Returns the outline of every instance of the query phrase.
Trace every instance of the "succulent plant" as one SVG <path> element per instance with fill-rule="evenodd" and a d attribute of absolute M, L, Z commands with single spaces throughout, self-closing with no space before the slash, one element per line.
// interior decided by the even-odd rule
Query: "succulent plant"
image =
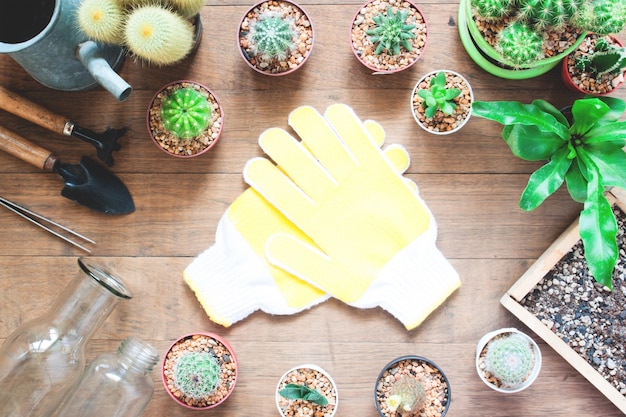
<path fill-rule="evenodd" d="M 179 391 L 180 390 L 184 397 L 190 399 L 203 399 L 215 391 L 219 385 L 220 381 L 220 366 L 216 357 L 208 352 L 186 352 L 181 355 L 174 368 L 174 383 Z"/>
<path fill-rule="evenodd" d="M 77 11 L 77 22 L 79 27 L 87 36 L 95 41 L 112 44 L 118 44 L 122 42 L 124 10 L 119 4 L 117 0 L 83 0 L 80 4 Z"/>
<path fill-rule="evenodd" d="M 521 67 L 539 59 L 542 53 L 543 43 L 543 38 L 537 31 L 528 24 L 517 21 L 509 25 L 501 32 L 497 48 L 505 58 L 507 64 L 515 68 Z"/>
<path fill-rule="evenodd" d="M 528 340 L 522 335 L 518 333 L 510 333 L 493 339 L 488 343 L 485 358 L 485 370 L 490 373 L 500 381 L 505 387 L 515 387 L 520 385 L 530 374 L 533 368 L 535 359 L 533 349 Z"/>
<path fill-rule="evenodd" d="M 279 391 L 279 394 L 283 397 L 287 399 L 299 399 L 312 402 L 319 405 L 323 406 L 328 404 L 328 399 L 316 390 L 305 385 L 297 384 L 286 384 L 284 388 Z"/>
<path fill-rule="evenodd" d="M 165 129 L 182 139 L 189 139 L 197 136 L 209 126 L 211 110 L 207 100 L 201 93 L 190 87 L 173 90 L 162 102 L 161 117 Z"/>
<path fill-rule="evenodd" d="M 191 18 L 200 12 L 205 3 L 205 0 L 168 0 L 168 4 L 181 14 L 181 16 L 188 19 Z"/>
<path fill-rule="evenodd" d="M 167 65 L 172 64 L 186 57 L 193 47 L 193 27 L 188 21 L 172 11 L 160 6 L 149 5 L 136 8 L 130 13 L 125 25 L 124 35 L 126 44 L 133 54 L 146 61 L 158 65 Z"/>
<path fill-rule="evenodd" d="M 398 10 L 395 14 L 389 4 L 385 13 L 381 13 L 373 17 L 376 27 L 365 31 L 367 35 L 371 36 L 371 40 L 376 46 L 375 54 L 381 54 L 385 49 L 389 55 L 399 55 L 401 52 L 400 48 L 401 46 L 408 51 L 412 51 L 412 47 L 408 39 L 416 38 L 412 31 L 416 25 L 405 23 L 409 12 L 405 10 Z"/>
<path fill-rule="evenodd" d="M 609 44 L 605 38 L 600 38 L 596 41 L 595 52 L 577 57 L 574 66 L 582 72 L 586 72 L 593 76 L 601 76 L 605 74 L 618 74 L 622 72 L 626 69 L 626 48 Z"/>
<path fill-rule="evenodd" d="M 447 88 L 446 76 L 444 72 L 440 72 L 430 80 L 429 89 L 421 89 L 416 92 L 423 100 L 423 105 L 425 108 L 425 116 L 428 118 L 432 118 L 439 108 L 444 113 L 449 115 L 453 114 L 456 108 L 456 105 L 453 100 L 461 94 L 461 90 L 457 88 Z"/>
<path fill-rule="evenodd" d="M 426 399 L 426 393 L 423 385 L 420 380 L 412 376 L 404 375 L 394 382 L 391 388 L 390 395 L 386 401 L 387 407 L 394 413 L 399 407 L 404 411 L 412 414 L 416 414 L 424 407 Z"/>
<path fill-rule="evenodd" d="M 292 19 L 284 18 L 277 14 L 271 11 L 261 13 L 258 20 L 251 24 L 247 38 L 251 51 L 255 54 L 260 54 L 262 58 L 267 60 L 275 58 L 281 60 L 286 58 L 291 50 L 296 49 L 295 40 L 295 36 L 294 23 Z"/>

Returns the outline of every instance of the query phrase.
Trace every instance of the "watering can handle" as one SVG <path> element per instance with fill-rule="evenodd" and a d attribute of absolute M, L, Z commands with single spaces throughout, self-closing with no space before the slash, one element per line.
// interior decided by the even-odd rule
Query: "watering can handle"
<path fill-rule="evenodd" d="M 55 114 L 47 109 L 5 88 L 0 86 L 0 108 L 15 115 L 47 129 L 60 134 L 64 134 L 64 128 L 68 120 L 62 116 Z"/>
<path fill-rule="evenodd" d="M 48 172 L 54 171 L 54 166 L 57 161 L 57 157 L 47 150 L 31 142 L 26 139 L 2 126 L 0 126 L 0 149 L 20 159 Z"/>

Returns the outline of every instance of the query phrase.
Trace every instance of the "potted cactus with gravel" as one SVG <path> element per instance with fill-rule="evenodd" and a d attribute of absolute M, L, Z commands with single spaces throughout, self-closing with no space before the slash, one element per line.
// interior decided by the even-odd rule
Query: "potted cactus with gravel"
<path fill-rule="evenodd" d="M 328 417 L 335 416 L 338 406 L 338 393 L 336 385 L 330 374 L 320 367 L 312 364 L 303 364 L 290 369 L 281 376 L 276 387 L 275 399 L 277 408 L 281 416 L 286 417 L 300 415 L 322 415 Z"/>
<path fill-rule="evenodd" d="M 352 50 L 357 59 L 367 68 L 377 74 L 384 74 L 393 73 L 407 69 L 417 62 L 423 53 L 426 45 L 427 27 L 424 16 L 418 7 L 411 1 L 400 2 L 395 0 L 383 1 L 371 0 L 364 4 L 357 12 L 352 21 L 351 34 L 351 44 Z"/>
<path fill-rule="evenodd" d="M 240 22 L 238 35 L 241 55 L 245 62 L 254 70 L 264 75 L 285 75 L 293 72 L 301 67 L 307 60 L 313 48 L 314 36 L 313 27 L 310 19 L 304 10 L 297 4 L 288 0 L 264 1 L 253 6 L 245 14 Z"/>
<path fill-rule="evenodd" d="M 191 409 L 208 409 L 213 408 L 225 401 L 232 392 L 236 384 L 238 367 L 236 356 L 231 346 L 221 337 L 212 333 L 198 332 L 181 337 L 173 343 L 164 356 L 162 364 L 162 379 L 165 389 L 172 399 L 182 406 Z"/>
<path fill-rule="evenodd" d="M 497 391 L 505 393 L 514 393 L 528 388 L 534 381 L 538 375 L 541 367 L 541 353 L 537 344 L 529 336 L 514 328 L 505 328 L 488 333 L 481 338 L 477 345 L 476 356 L 476 369 L 482 381 L 491 388 Z"/>
<path fill-rule="evenodd" d="M 92 40 L 105 43 L 123 45 L 135 57 L 146 63 L 159 66 L 170 65 L 180 61 L 189 55 L 199 42 L 202 27 L 199 13 L 204 4 L 204 0 L 82 0 L 77 13 L 77 26 Z"/>
<path fill-rule="evenodd" d="M 161 88 L 154 96 L 149 105 L 147 113 L 147 127 L 151 138 L 158 147 L 169 155 L 185 158 L 198 156 L 206 152 L 214 146 L 219 138 L 223 127 L 223 112 L 217 97 L 205 86 L 197 82 L 181 80 L 169 84 Z"/>
<path fill-rule="evenodd" d="M 582 42 L 586 32 L 592 32 L 604 35 L 620 32 L 626 23 L 626 3 L 622 0 L 570 0 L 557 2 L 548 0 L 461 0 L 459 8 L 459 29 L 463 45 L 474 61 L 484 69 L 495 75 L 505 78 L 528 78 L 540 75 L 553 68 Z"/>

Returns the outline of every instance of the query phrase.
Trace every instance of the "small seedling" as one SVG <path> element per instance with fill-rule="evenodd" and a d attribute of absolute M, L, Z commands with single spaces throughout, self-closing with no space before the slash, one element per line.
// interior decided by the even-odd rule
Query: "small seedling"
<path fill-rule="evenodd" d="M 312 402 L 319 405 L 323 406 L 328 404 L 328 399 L 316 390 L 305 385 L 295 384 L 288 384 L 278 392 L 283 397 L 287 399 L 299 399 Z"/>
<path fill-rule="evenodd" d="M 447 88 L 446 83 L 446 77 L 444 72 L 440 72 L 430 80 L 430 89 L 421 89 L 416 93 L 424 100 L 423 105 L 425 108 L 425 114 L 426 118 L 433 118 L 439 108 L 444 114 L 452 115 L 456 109 L 456 105 L 452 100 L 461 94 L 461 90 L 457 88 Z"/>

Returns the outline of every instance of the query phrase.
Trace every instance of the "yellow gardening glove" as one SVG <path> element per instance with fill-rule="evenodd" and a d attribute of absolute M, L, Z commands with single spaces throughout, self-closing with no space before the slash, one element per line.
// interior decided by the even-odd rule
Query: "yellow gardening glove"
<path fill-rule="evenodd" d="M 392 166 L 352 110 L 344 105 L 333 105 L 327 109 L 324 118 L 311 107 L 300 107 L 290 114 L 290 124 L 302 139 L 301 143 L 280 128 L 269 129 L 261 135 L 260 145 L 277 166 L 265 158 L 255 158 L 247 163 L 243 176 L 249 184 L 314 242 L 286 232 L 275 233 L 267 242 L 266 255 L 270 262 L 347 303 L 360 308 L 381 307 L 395 316 L 409 329 L 416 327 L 461 284 L 458 275 L 436 247 L 436 225 L 432 215 L 418 194 Z M 307 148 L 318 158 L 314 163 L 307 163 Z"/>
<path fill-rule="evenodd" d="M 329 296 L 323 291 L 270 264 L 265 257 L 265 245 L 269 237 L 276 233 L 288 233 L 311 245 L 314 243 L 254 190 L 250 187 L 234 201 L 221 218 L 217 228 L 215 244 L 198 256 L 184 271 L 184 279 L 193 291 L 209 317 L 215 322 L 227 327 L 259 309 L 267 313 L 283 315 L 296 313 L 326 300 Z M 409 156 L 402 148 L 391 146 L 385 150 L 385 157 L 389 159 L 397 172 L 404 172 L 409 166 Z M 381 126 L 375 122 L 369 121 L 364 124 L 379 146 L 384 143 L 384 132 Z M 312 156 L 307 153 L 308 159 L 313 160 Z"/>

